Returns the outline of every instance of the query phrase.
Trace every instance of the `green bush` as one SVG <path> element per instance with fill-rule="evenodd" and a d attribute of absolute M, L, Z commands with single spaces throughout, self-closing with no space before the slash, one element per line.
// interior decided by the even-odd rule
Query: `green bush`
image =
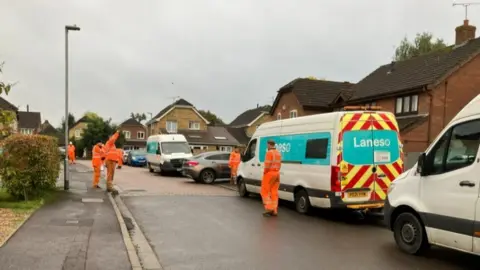
<path fill-rule="evenodd" d="M 59 174 L 60 167 L 59 158 L 59 152 L 56 138 L 50 136 L 38 135 L 23 135 L 18 134 L 7 137 L 2 143 L 3 147 L 3 154 L 0 160 L 0 175 L 3 187 L 13 196 L 17 198 L 26 200 L 43 195 L 47 191 L 55 188 L 56 184 L 56 180 Z"/>

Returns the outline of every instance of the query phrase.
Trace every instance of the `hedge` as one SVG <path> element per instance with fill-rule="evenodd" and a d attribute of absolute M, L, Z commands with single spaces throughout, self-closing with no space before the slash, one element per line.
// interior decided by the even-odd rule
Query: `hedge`
<path fill-rule="evenodd" d="M 17 134 L 8 137 L 2 141 L 3 154 L 0 160 L 0 175 L 3 187 L 13 196 L 19 199 L 27 200 L 30 198 L 41 196 L 44 192 L 55 188 L 60 169 L 59 156 L 59 152 L 56 138 L 50 136 L 40 135 L 23 135 Z"/>

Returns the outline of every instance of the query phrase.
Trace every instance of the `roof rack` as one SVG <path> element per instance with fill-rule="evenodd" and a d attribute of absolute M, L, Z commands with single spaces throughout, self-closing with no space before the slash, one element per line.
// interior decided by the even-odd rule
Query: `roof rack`
<path fill-rule="evenodd" d="M 369 110 L 371 111 L 382 110 L 382 107 L 380 106 L 345 106 L 344 109 L 345 111 L 358 110 Z"/>

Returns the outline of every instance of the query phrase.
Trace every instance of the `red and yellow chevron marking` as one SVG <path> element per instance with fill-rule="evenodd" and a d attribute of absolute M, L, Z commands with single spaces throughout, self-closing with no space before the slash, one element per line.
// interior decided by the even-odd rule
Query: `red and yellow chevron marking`
<path fill-rule="evenodd" d="M 390 164 L 378 165 L 376 176 L 372 171 L 372 165 L 356 165 L 348 164 L 348 173 L 341 173 L 345 180 L 341 182 L 343 191 L 354 188 L 368 188 L 372 191 L 370 200 L 378 201 L 379 200 L 385 200 L 387 190 L 392 181 L 394 181 L 397 176 L 403 172 L 404 160 L 403 150 L 401 150 L 399 159 Z M 392 130 L 399 131 L 398 125 L 394 116 L 392 113 L 380 112 L 382 113 L 347 113 L 342 116 L 341 121 L 341 128 L 338 137 L 339 150 L 337 150 L 337 165 L 342 162 L 342 156 L 343 142 L 343 134 L 345 131 L 358 130 Z M 401 144 L 400 135 L 399 137 L 399 144 Z M 384 177 L 378 177 L 378 175 L 384 175 Z"/>

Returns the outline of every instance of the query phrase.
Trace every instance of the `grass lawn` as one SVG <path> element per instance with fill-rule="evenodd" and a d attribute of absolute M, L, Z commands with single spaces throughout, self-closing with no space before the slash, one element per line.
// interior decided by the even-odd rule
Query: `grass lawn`
<path fill-rule="evenodd" d="M 0 188 L 0 247 L 10 234 L 17 229 L 19 225 L 33 213 L 33 212 L 44 204 L 50 202 L 54 200 L 59 193 L 57 191 L 53 191 L 46 194 L 41 198 L 33 200 L 27 201 L 19 201 L 9 195 L 5 190 Z"/>

